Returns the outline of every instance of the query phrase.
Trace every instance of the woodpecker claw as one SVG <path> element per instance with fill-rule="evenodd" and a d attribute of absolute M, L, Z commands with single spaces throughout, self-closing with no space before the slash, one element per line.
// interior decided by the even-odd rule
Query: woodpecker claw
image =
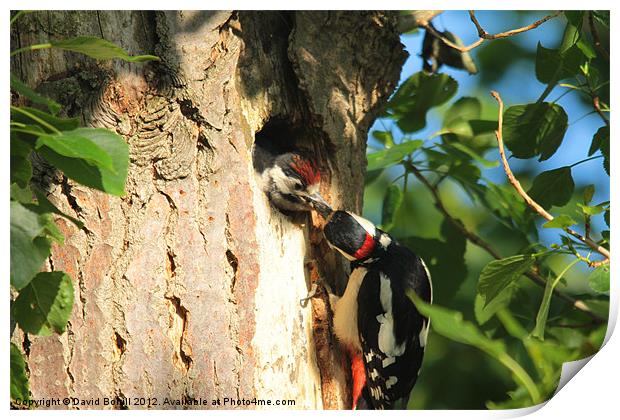
<path fill-rule="evenodd" d="M 317 283 L 314 283 L 311 288 L 308 294 L 305 298 L 301 299 L 300 300 L 300 305 L 305 308 L 310 299 L 314 297 L 318 294 L 318 287 Z"/>

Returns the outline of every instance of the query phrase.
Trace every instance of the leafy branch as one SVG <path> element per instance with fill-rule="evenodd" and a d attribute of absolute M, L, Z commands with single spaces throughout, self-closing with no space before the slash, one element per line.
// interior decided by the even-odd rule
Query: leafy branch
<path fill-rule="evenodd" d="M 456 227 L 466 239 L 475 245 L 483 249 L 496 260 L 504 260 L 503 256 L 487 242 L 473 232 L 467 229 L 463 222 L 453 217 L 447 210 L 439 193 L 438 187 L 430 182 L 420 171 L 416 166 L 408 163 L 407 170 L 412 174 L 430 191 L 434 198 L 436 207 L 448 221 Z M 584 313 L 597 323 L 602 323 L 606 320 L 593 312 L 586 303 L 556 289 L 552 289 L 554 295 L 569 303 L 576 309 Z M 522 273 L 540 287 L 546 288 L 547 282 L 538 272 L 535 268 Z"/>
<path fill-rule="evenodd" d="M 524 200 L 528 206 L 541 216 L 550 222 L 554 220 L 554 216 L 547 212 L 543 207 L 530 197 L 530 196 L 522 187 L 520 183 L 514 175 L 509 165 L 505 154 L 502 129 L 503 123 L 503 102 L 498 92 L 492 91 L 491 94 L 497 101 L 499 105 L 498 116 L 498 127 L 496 131 L 496 137 L 498 144 L 499 151 L 502 164 L 509 181 L 516 191 Z M 609 251 L 589 238 L 580 234 L 567 226 L 561 228 L 570 235 L 582 242 L 609 260 L 610 256 Z"/>

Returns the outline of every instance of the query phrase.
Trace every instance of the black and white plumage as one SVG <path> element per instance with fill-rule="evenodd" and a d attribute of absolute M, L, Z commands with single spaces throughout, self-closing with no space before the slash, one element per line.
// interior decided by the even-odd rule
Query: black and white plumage
<path fill-rule="evenodd" d="M 432 302 L 432 292 L 429 273 L 423 261 L 411 251 L 367 220 L 348 212 L 336 211 L 328 219 L 324 232 L 329 243 L 351 261 L 352 270 L 344 295 L 334 304 L 334 330 L 337 337 L 348 349 L 352 357 L 353 383 L 353 408 L 389 409 L 406 407 L 411 391 L 415 384 L 422 362 L 429 326 L 429 320 L 421 315 L 406 294 L 407 290 L 412 290 L 425 301 Z M 358 356 L 362 358 L 365 376 L 363 382 L 356 373 L 355 360 Z"/>
<path fill-rule="evenodd" d="M 331 209 L 318 192 L 320 184 L 321 176 L 319 169 L 311 159 L 301 153 L 291 152 L 279 153 L 275 150 L 261 145 L 255 144 L 253 152 L 254 169 L 261 175 L 261 187 L 273 204 L 281 210 L 288 211 L 308 211 L 315 208 L 320 214 L 329 214 Z"/>

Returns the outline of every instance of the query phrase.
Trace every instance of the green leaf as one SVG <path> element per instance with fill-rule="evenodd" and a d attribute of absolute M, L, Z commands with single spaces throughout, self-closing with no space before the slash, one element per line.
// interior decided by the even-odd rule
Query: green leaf
<path fill-rule="evenodd" d="M 565 51 L 558 49 L 548 49 L 543 47 L 539 41 L 538 46 L 536 60 L 536 76 L 539 81 L 546 84 L 555 83 L 564 79 L 580 74 L 580 66 L 587 60 L 578 45 L 573 45 Z"/>
<path fill-rule="evenodd" d="M 561 273 L 554 279 L 547 279 L 542 301 L 537 314 L 535 327 L 532 332 L 532 336 L 539 339 L 544 340 L 544 335 L 553 291 L 560 281 L 565 275 L 579 260 L 575 259 L 565 267 Z"/>
<path fill-rule="evenodd" d="M 607 136 L 602 138 L 600 148 L 601 152 L 604 157 L 603 164 L 603 166 L 607 174 L 610 175 L 610 138 L 608 133 Z"/>
<path fill-rule="evenodd" d="M 610 132 L 608 125 L 603 125 L 605 126 L 600 127 L 594 135 L 588 152 L 588 156 L 593 155 L 596 151 L 600 149 L 604 142 L 609 143 Z"/>
<path fill-rule="evenodd" d="M 61 105 L 51 99 L 41 96 L 28 86 L 12 74 L 10 76 L 10 87 L 24 97 L 28 99 L 33 103 L 35 103 L 47 106 L 49 111 L 53 114 L 56 114 L 60 111 Z"/>
<path fill-rule="evenodd" d="M 474 302 L 474 314 L 477 322 L 481 326 L 490 320 L 499 310 L 508 306 L 515 292 L 516 287 L 514 284 L 507 287 L 500 292 L 495 299 L 494 299 L 487 305 L 485 305 L 485 300 L 480 294 L 476 294 Z"/>
<path fill-rule="evenodd" d="M 480 275 L 478 283 L 478 293 L 483 297 L 485 306 L 490 304 L 503 290 L 514 282 L 532 266 L 536 259 L 532 255 L 526 254 L 524 255 L 517 255 L 498 260 L 491 261 L 484 267 Z"/>
<path fill-rule="evenodd" d="M 10 187 L 10 196 L 11 200 L 13 200 L 23 204 L 27 204 L 32 203 L 33 199 L 33 193 L 29 186 L 22 188 L 16 183 L 12 183 Z"/>
<path fill-rule="evenodd" d="M 29 184 L 32 174 L 32 166 L 29 159 L 30 148 L 27 148 L 27 154 L 13 153 L 15 148 L 14 145 L 20 144 L 26 144 L 23 142 L 15 138 L 11 138 L 10 172 L 10 179 L 11 183 L 15 183 L 22 188 L 26 188 Z"/>
<path fill-rule="evenodd" d="M 395 144 L 393 138 L 392 133 L 389 131 L 381 131 L 375 130 L 372 132 L 372 136 L 383 145 L 387 147 L 391 147 Z"/>
<path fill-rule="evenodd" d="M 450 176 L 457 180 L 466 185 L 475 185 L 480 177 L 481 173 L 479 168 L 477 166 L 470 163 L 459 163 L 450 167 L 449 172 Z"/>
<path fill-rule="evenodd" d="M 440 236 L 436 238 L 429 238 L 413 237 L 399 238 L 399 242 L 408 247 L 424 260 L 433 279 L 449 278 L 450 282 L 443 282 L 435 281 L 433 287 L 433 298 L 435 303 L 448 304 L 453 301 L 455 295 L 467 277 L 467 266 L 465 262 L 465 254 L 467 242 L 461 231 L 454 226 L 449 220 L 443 219 L 440 228 Z"/>
<path fill-rule="evenodd" d="M 57 153 L 66 157 L 82 159 L 92 165 L 112 171 L 113 171 L 113 165 L 112 160 L 105 150 L 89 139 L 89 136 L 96 130 L 102 130 L 104 129 L 81 128 L 72 131 L 64 132 L 57 134 L 48 134 L 40 136 L 37 141 L 35 147 L 37 149 L 46 146 Z"/>
<path fill-rule="evenodd" d="M 377 169 L 379 170 L 368 171 L 366 172 L 365 179 L 365 184 L 366 186 L 370 185 L 373 182 L 383 173 L 383 169 Z"/>
<path fill-rule="evenodd" d="M 588 277 L 588 282 L 590 286 L 595 292 L 600 293 L 608 293 L 610 289 L 610 268 L 609 264 L 605 264 L 598 267 L 591 272 Z"/>
<path fill-rule="evenodd" d="M 503 134 L 506 145 L 515 157 L 523 159 L 530 158 L 540 154 L 539 161 L 544 161 L 553 155 L 562 142 L 568 125 L 568 118 L 562 107 L 556 104 L 544 102 L 532 104 L 512 106 L 505 111 L 504 115 Z"/>
<path fill-rule="evenodd" d="M 610 231 L 608 230 L 602 230 L 601 233 L 601 235 L 604 240 L 604 241 L 609 242 L 610 238 Z"/>
<path fill-rule="evenodd" d="M 610 227 L 610 210 L 606 210 L 604 214 L 604 219 L 608 227 Z"/>
<path fill-rule="evenodd" d="M 582 10 L 567 10 L 563 12 L 567 19 L 569 23 L 570 23 L 577 28 L 581 28 L 583 23 L 584 11 Z"/>
<path fill-rule="evenodd" d="M 402 84 L 388 103 L 388 108 L 399 127 L 405 132 L 414 132 L 420 130 L 426 126 L 426 115 L 429 110 L 446 102 L 455 94 L 458 86 L 457 82 L 449 76 L 445 74 L 431 74 L 421 71 L 413 75 Z"/>
<path fill-rule="evenodd" d="M 472 149 L 466 145 L 462 143 L 456 142 L 445 143 L 439 146 L 445 150 L 449 153 L 454 153 L 454 149 L 460 152 L 479 163 L 486 168 L 493 168 L 499 165 L 499 161 L 491 161 L 484 158 L 477 153 Z"/>
<path fill-rule="evenodd" d="M 26 206 L 31 210 L 39 214 L 48 213 L 52 213 L 57 214 L 69 220 L 73 223 L 80 229 L 82 229 L 84 225 L 81 221 L 65 213 L 58 209 L 55 205 L 50 202 L 43 192 L 37 189 L 34 189 L 34 193 L 36 196 L 38 205 Z"/>
<path fill-rule="evenodd" d="M 419 312 L 430 319 L 433 331 L 456 342 L 473 346 L 494 356 L 505 352 L 505 347 L 502 341 L 496 340 L 492 340 L 487 337 L 475 327 L 472 323 L 465 320 L 460 312 L 455 311 L 439 306 L 435 304 L 431 305 L 425 302 L 414 293 L 408 292 L 407 294 L 414 303 Z"/>
<path fill-rule="evenodd" d="M 52 126 L 59 131 L 69 131 L 78 128 L 80 122 L 80 118 L 60 118 L 43 111 L 29 107 L 18 107 L 15 110 L 12 106 L 11 113 L 11 120 L 14 121 L 29 125 L 35 124 L 37 125 L 46 132 L 53 133 L 53 131 L 48 129 L 45 125 L 41 125 L 37 119 L 42 120 L 46 123 Z"/>
<path fill-rule="evenodd" d="M 534 222 L 533 213 L 527 210 L 528 206 L 514 189 L 511 185 L 501 184 L 496 184 L 487 180 L 487 188 L 481 190 L 478 194 L 478 198 L 482 204 L 492 211 L 502 224 L 516 233 L 531 234 L 536 234 L 537 230 Z"/>
<path fill-rule="evenodd" d="M 582 213 L 587 216 L 593 216 L 601 213 L 605 211 L 606 207 L 605 205 L 590 206 L 581 204 L 582 203 L 577 203 L 577 207 L 579 207 Z"/>
<path fill-rule="evenodd" d="M 568 166 L 543 172 L 534 179 L 532 187 L 527 193 L 530 197 L 544 208 L 548 209 L 552 206 L 562 207 L 570 201 L 574 190 L 574 183 L 571 172 L 571 168 Z"/>
<path fill-rule="evenodd" d="M 493 133 L 498 127 L 498 121 L 489 120 L 473 119 L 468 121 L 474 136 L 489 133 Z"/>
<path fill-rule="evenodd" d="M 15 344 L 11 343 L 10 346 L 10 394 L 12 400 L 20 400 L 22 401 L 28 399 L 30 394 L 28 377 L 26 375 L 26 365 L 20 350 Z"/>
<path fill-rule="evenodd" d="M 43 233 L 47 238 L 52 239 L 62 245 L 64 244 L 64 236 L 60 231 L 58 227 L 54 222 L 52 217 L 50 213 L 43 213 L 38 216 L 40 220 L 43 225 Z M 35 207 L 39 207 L 32 204 L 25 204 L 25 206 L 31 210 Z"/>
<path fill-rule="evenodd" d="M 431 305 L 425 302 L 413 293 L 408 291 L 407 294 L 414 303 L 419 312 L 430 319 L 430 324 L 435 332 L 445 337 L 457 342 L 475 347 L 483 351 L 501 363 L 511 371 L 516 382 L 526 387 L 533 403 L 538 403 L 541 399 L 540 393 L 535 384 L 524 368 L 520 365 L 506 352 L 506 348 L 503 342 L 498 340 L 492 340 L 485 335 L 472 323 L 463 319 L 463 315 L 459 312 L 444 308 L 434 304 Z"/>
<path fill-rule="evenodd" d="M 367 155 L 368 164 L 367 171 L 372 171 L 389 167 L 400 162 L 407 156 L 411 154 L 423 144 L 423 140 L 411 140 L 395 145 L 391 148 L 372 153 Z"/>
<path fill-rule="evenodd" d="M 48 256 L 50 252 L 50 240 L 44 236 L 47 222 L 36 213 L 28 209 L 23 205 L 15 201 L 11 201 L 10 228 L 10 260 L 11 284 L 18 290 L 26 286 L 37 272 L 41 269 L 45 260 Z"/>
<path fill-rule="evenodd" d="M 597 57 L 596 51 L 592 45 L 589 41 L 582 37 L 578 40 L 578 41 L 576 45 L 582 53 L 586 58 L 586 59 L 591 60 Z"/>
<path fill-rule="evenodd" d="M 395 221 L 396 214 L 402 204 L 404 196 L 403 192 L 399 186 L 395 184 L 391 184 L 388 188 L 384 197 L 382 212 L 382 230 L 388 231 L 393 228 Z"/>
<path fill-rule="evenodd" d="M 547 222 L 543 224 L 543 228 L 559 228 L 563 229 L 578 223 L 569 216 L 565 214 L 562 214 Z"/>
<path fill-rule="evenodd" d="M 151 55 L 141 55 L 131 56 L 122 48 L 111 42 L 101 38 L 86 36 L 81 36 L 64 40 L 51 42 L 52 47 L 84 54 L 88 56 L 99 60 L 120 59 L 129 62 L 143 62 L 147 61 L 160 60 L 159 57 Z"/>
<path fill-rule="evenodd" d="M 443 126 L 449 128 L 456 123 L 463 121 L 467 121 L 480 118 L 482 108 L 479 99 L 472 97 L 462 97 L 452 104 L 452 105 L 444 115 Z"/>
<path fill-rule="evenodd" d="M 74 296 L 74 291 L 71 279 L 66 273 L 59 271 L 43 272 L 37 274 L 30 284 L 21 290 L 12 307 L 14 316 L 19 326 L 24 332 L 39 335 L 48 336 L 55 332 L 60 334 L 64 332 L 73 308 Z"/>
<path fill-rule="evenodd" d="M 84 185 L 118 196 L 124 195 L 124 190 L 128 167 L 128 147 L 123 138 L 111 131 L 99 128 L 93 129 L 83 128 L 75 131 L 87 137 L 107 154 L 111 158 L 112 170 L 101 167 L 93 166 L 83 159 L 67 157 L 59 154 L 47 146 L 42 146 L 38 152 L 49 162 L 64 172 L 66 176 Z"/>

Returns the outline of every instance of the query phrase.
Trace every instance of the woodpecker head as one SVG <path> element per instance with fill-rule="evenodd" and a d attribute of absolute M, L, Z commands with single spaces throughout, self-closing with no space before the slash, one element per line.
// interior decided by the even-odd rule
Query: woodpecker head
<path fill-rule="evenodd" d="M 338 210 L 332 214 L 324 228 L 324 234 L 331 247 L 335 248 L 347 258 L 351 261 L 362 262 L 370 262 L 387 250 L 392 241 L 391 237 L 385 232 L 375 227 L 373 223 L 359 216 L 352 213 Z"/>
<path fill-rule="evenodd" d="M 325 217 L 331 213 L 331 208 L 318 192 L 321 178 L 320 173 L 314 162 L 296 153 L 286 153 L 277 157 L 273 166 L 265 171 L 267 193 L 272 202 L 280 209 L 292 211 L 307 211 L 314 209 Z"/>

